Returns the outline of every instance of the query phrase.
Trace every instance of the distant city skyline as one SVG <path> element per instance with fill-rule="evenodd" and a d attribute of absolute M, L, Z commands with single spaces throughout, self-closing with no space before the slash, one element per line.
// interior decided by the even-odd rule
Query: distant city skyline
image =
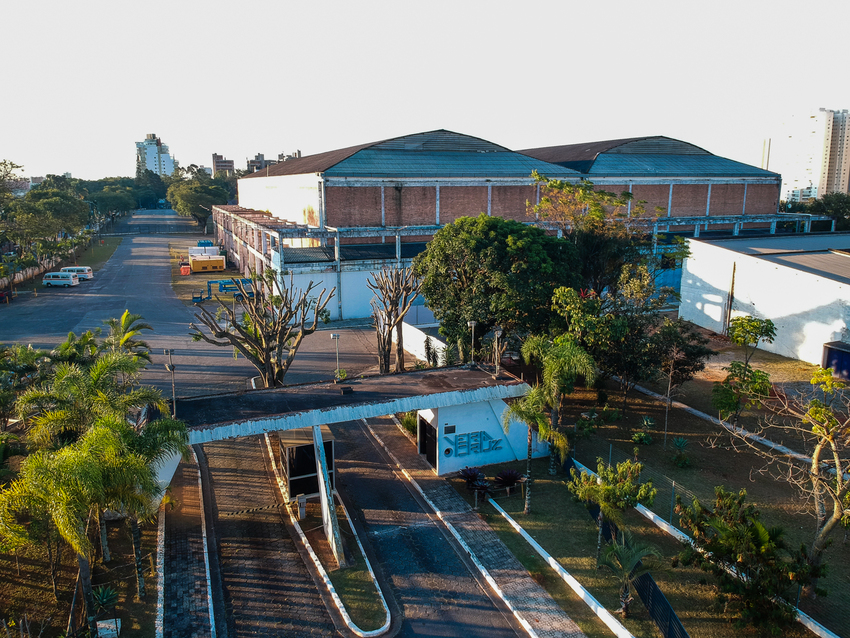
<path fill-rule="evenodd" d="M 181 165 L 209 165 L 213 152 L 233 160 L 238 169 L 260 152 L 270 158 L 299 149 L 305 155 L 440 128 L 482 138 L 512 149 L 661 134 L 688 142 L 721 156 L 761 167 L 764 141 L 770 137 L 774 152 L 769 169 L 782 173 L 782 125 L 792 117 L 820 109 L 850 109 L 850 85 L 836 80 L 834 66 L 810 64 L 815 51 L 819 60 L 844 59 L 843 40 L 819 29 L 796 30 L 788 39 L 788 15 L 828 15 L 836 25 L 850 19 L 850 2 L 743 2 L 722 0 L 706 7 L 668 1 L 567 4 L 547 1 L 533 5 L 434 2 L 426 5 L 399 5 L 392 2 L 296 4 L 263 1 L 237 6 L 220 0 L 124 4 L 98 0 L 77 4 L 46 0 L 35 5 L 4 3 L 0 18 L 9 28 L 0 42 L 0 52 L 13 72 L 0 111 L 0 157 L 23 165 L 23 176 L 64 173 L 87 179 L 135 174 L 134 144 L 155 131 Z M 796 90 L 794 78 L 806 78 L 805 89 Z"/>

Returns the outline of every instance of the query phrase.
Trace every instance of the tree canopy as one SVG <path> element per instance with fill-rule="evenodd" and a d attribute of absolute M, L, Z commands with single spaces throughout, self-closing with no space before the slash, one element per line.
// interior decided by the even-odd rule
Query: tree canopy
<path fill-rule="evenodd" d="M 205 227 L 207 220 L 211 215 L 211 206 L 219 204 L 226 204 L 229 198 L 228 191 L 223 187 L 206 179 L 199 178 L 188 180 L 176 181 L 169 186 L 166 198 L 171 203 L 173 208 L 179 215 L 194 218 L 200 227 Z"/>
<path fill-rule="evenodd" d="M 422 293 L 441 326 L 441 332 L 451 339 L 465 338 L 469 333 L 467 321 L 477 321 L 476 335 L 484 335 L 497 324 L 507 331 L 546 333 L 554 316 L 550 308 L 552 294 L 557 287 L 573 285 L 577 265 L 575 248 L 564 240 L 548 236 L 540 229 L 514 221 L 482 214 L 477 217 L 461 217 L 437 232 L 425 251 L 414 259 L 414 270 L 422 282 Z"/>

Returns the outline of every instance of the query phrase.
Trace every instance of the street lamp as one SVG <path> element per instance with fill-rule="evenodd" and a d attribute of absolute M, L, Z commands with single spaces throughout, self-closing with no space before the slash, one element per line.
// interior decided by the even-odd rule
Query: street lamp
<path fill-rule="evenodd" d="M 172 418 L 176 418 L 176 404 L 175 381 L 174 372 L 175 368 L 172 361 L 173 349 L 164 349 L 164 354 L 168 356 L 169 360 L 167 364 L 165 364 L 166 370 L 171 373 L 172 391 Z"/>
<path fill-rule="evenodd" d="M 333 333 L 329 336 L 334 340 L 336 348 L 336 363 L 335 380 L 339 380 L 339 342 L 340 334 L 337 333 Z"/>
<path fill-rule="evenodd" d="M 477 325 L 477 321 L 471 320 L 466 323 L 471 329 L 471 352 L 470 360 L 474 365 L 474 348 L 475 326 Z"/>
<path fill-rule="evenodd" d="M 495 376 L 498 378 L 500 371 L 500 358 L 499 339 L 503 333 L 502 329 L 497 327 L 494 331 L 495 341 L 495 354 L 496 360 L 495 364 L 496 368 Z"/>

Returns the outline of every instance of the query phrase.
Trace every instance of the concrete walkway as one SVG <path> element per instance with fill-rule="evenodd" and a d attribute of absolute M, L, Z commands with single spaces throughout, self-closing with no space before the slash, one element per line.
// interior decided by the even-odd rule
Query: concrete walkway
<path fill-rule="evenodd" d="M 443 519 L 452 526 L 472 553 L 474 559 L 486 569 L 521 623 L 530 629 L 529 634 L 544 638 L 575 638 L 584 635 L 575 622 L 569 618 L 549 594 L 536 582 L 491 529 L 453 488 L 442 478 L 438 477 L 412 444 L 389 417 L 368 419 L 369 429 L 418 486 Z"/>
<path fill-rule="evenodd" d="M 163 638 L 209 638 L 211 634 L 207 596 L 207 586 L 204 563 L 197 467 L 193 462 L 181 461 L 171 482 L 171 490 L 175 505 L 174 509 L 165 508 L 164 597 L 163 622 Z"/>

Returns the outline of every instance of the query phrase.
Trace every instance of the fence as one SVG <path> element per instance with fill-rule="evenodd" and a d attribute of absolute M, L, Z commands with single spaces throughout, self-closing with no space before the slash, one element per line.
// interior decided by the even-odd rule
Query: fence
<path fill-rule="evenodd" d="M 632 584 L 635 590 L 664 638 L 690 638 L 674 610 L 650 574 L 646 573 L 635 579 Z M 612 539 L 617 533 L 616 525 L 604 520 L 602 528 L 603 539 L 610 543 Z M 588 503 L 587 509 L 592 519 L 596 522 L 600 510 L 599 506 L 593 503 Z M 574 467 L 573 460 L 569 457 L 563 467 L 567 472 Z M 613 460 L 614 451 L 612 446 L 609 450 L 613 463 L 620 462 L 630 457 L 621 454 L 624 458 Z M 662 475 L 657 475 L 668 480 L 675 495 L 675 483 Z M 641 475 L 642 480 L 647 475 L 645 468 Z M 584 465 L 589 465 L 579 460 Z"/>
<path fill-rule="evenodd" d="M 714 503 L 714 486 L 707 486 L 697 487 L 696 492 L 686 488 L 660 472 L 644 465 L 641 475 L 642 482 L 652 479 L 653 486 L 658 490 L 653 505 L 646 507 L 667 522 L 678 527 L 679 520 L 673 511 L 677 496 L 681 497 L 684 503 L 690 505 L 695 497 L 704 503 Z M 635 457 L 615 448 L 609 442 L 602 446 L 580 441 L 573 453 L 574 458 L 585 466 L 595 470 L 598 458 L 602 458 L 609 466 L 628 460 L 635 461 Z M 640 446 L 638 446 L 638 463 L 639 459 Z M 671 447 L 671 458 L 674 453 Z"/>

